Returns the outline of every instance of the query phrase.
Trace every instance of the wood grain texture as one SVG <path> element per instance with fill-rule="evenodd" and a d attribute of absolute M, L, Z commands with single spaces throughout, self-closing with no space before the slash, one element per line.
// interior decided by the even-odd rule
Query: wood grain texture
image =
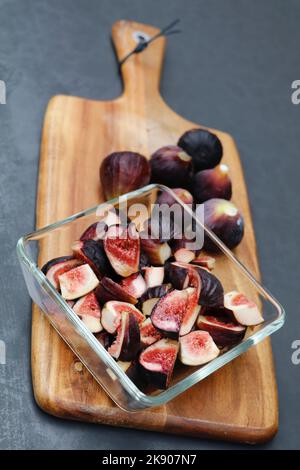
<path fill-rule="evenodd" d="M 172 401 L 165 406 L 142 412 L 128 413 L 119 409 L 108 397 L 85 368 L 78 367 L 78 360 L 54 330 L 37 307 L 33 305 L 32 336 L 32 375 L 35 398 L 41 409 L 56 416 L 118 426 L 122 426 L 253 443 L 266 441 L 276 433 L 278 425 L 278 410 L 276 385 L 270 341 L 266 340 Z M 37 207 L 37 226 L 41 227 L 103 201 L 98 172 L 100 162 L 109 152 L 128 149 L 142 153 L 149 157 L 154 150 L 163 145 L 176 143 L 181 133 L 197 125 L 184 119 L 169 108 L 159 95 L 159 83 L 166 39 L 160 38 L 141 54 L 134 55 L 123 65 L 124 93 L 114 101 L 94 101 L 68 96 L 56 96 L 50 101 L 46 112 L 42 137 Z M 241 209 L 245 217 L 246 229 L 244 240 L 236 250 L 236 255 L 259 278 L 259 272 L 254 233 L 243 174 L 236 146 L 231 136 L 213 129 L 221 140 L 224 148 L 223 161 L 229 165 L 234 188 L 233 199 Z M 121 20 L 113 26 L 113 39 L 118 57 L 123 58 L 135 45 L 132 33 L 137 30 L 153 35 L 157 29 L 144 25 Z M 228 271 L 226 260 L 220 258 L 218 264 L 220 270 Z M 43 262 L 53 254 L 50 247 L 42 253 Z"/>

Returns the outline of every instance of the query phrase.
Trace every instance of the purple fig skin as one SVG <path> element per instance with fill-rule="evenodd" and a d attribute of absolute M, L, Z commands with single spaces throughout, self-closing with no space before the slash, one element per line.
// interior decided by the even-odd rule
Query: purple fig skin
<path fill-rule="evenodd" d="M 131 313 L 126 313 L 126 319 L 124 336 L 121 350 L 120 354 L 119 359 L 123 361 L 130 361 L 135 359 L 140 349 L 141 349 L 139 325 L 135 316 Z"/>
<path fill-rule="evenodd" d="M 102 241 L 96 241 L 91 239 L 87 239 L 89 240 L 79 241 L 74 243 L 73 247 L 74 256 L 80 259 L 89 264 L 99 279 L 105 276 L 116 278 L 116 275 L 110 264 L 105 252 Z"/>
<path fill-rule="evenodd" d="M 228 248 L 233 249 L 241 242 L 244 234 L 244 220 L 242 215 L 234 204 L 224 199 L 214 198 L 204 202 L 204 219 L 205 225 L 215 233 Z M 207 234 L 205 234 L 204 247 L 206 250 L 214 252 L 218 251 L 217 247 Z"/>
<path fill-rule="evenodd" d="M 149 288 L 147 290 L 142 296 L 140 299 L 140 302 L 143 302 L 149 299 L 159 297 L 159 298 L 163 296 L 172 289 L 172 288 L 171 284 L 167 283 L 166 284 L 162 284 L 162 285 Z"/>
<path fill-rule="evenodd" d="M 59 263 L 60 263 L 74 259 L 74 257 L 72 256 L 62 256 L 50 260 L 46 263 L 45 263 L 41 269 L 42 272 L 46 275 L 48 270 L 53 266 Z"/>
<path fill-rule="evenodd" d="M 103 277 L 100 281 L 100 283 L 95 290 L 95 294 L 97 299 L 100 304 L 104 304 L 111 300 L 116 300 L 130 303 L 134 305 L 139 301 L 131 295 L 121 286 L 108 277 Z"/>
<path fill-rule="evenodd" d="M 197 203 L 202 203 L 210 199 L 215 198 L 220 198 L 230 200 L 232 195 L 232 185 L 231 180 L 228 174 L 228 169 L 227 165 L 221 164 L 214 168 L 201 171 L 195 174 L 192 181 L 193 194 Z"/>
<path fill-rule="evenodd" d="M 181 187 L 186 188 L 189 182 L 192 160 L 180 147 L 172 145 L 168 146 L 165 146 L 159 149 L 152 155 L 150 160 L 151 170 L 151 182 L 156 183 L 163 184 L 170 187 Z"/>
<path fill-rule="evenodd" d="M 151 172 L 150 164 L 146 158 L 139 153 L 127 151 L 123 151 L 121 152 L 115 152 L 107 156 L 103 161 L 100 167 L 100 179 L 106 200 L 118 197 L 123 194 L 140 188 L 148 184 L 150 180 Z"/>
<path fill-rule="evenodd" d="M 189 277 L 187 269 L 184 267 L 177 265 L 176 262 L 169 262 L 165 264 L 165 276 L 169 281 L 175 289 L 180 290 L 187 288 L 189 284 Z"/>
<path fill-rule="evenodd" d="M 96 333 L 95 336 L 105 349 L 108 349 L 112 343 L 113 341 L 113 336 L 109 334 L 109 333 L 105 331 L 101 331 L 100 333 Z"/>
<path fill-rule="evenodd" d="M 221 283 L 218 278 L 211 273 L 207 271 L 207 270 L 193 264 L 193 268 L 198 272 L 201 280 L 201 291 L 199 299 L 199 304 L 203 306 L 212 307 L 223 307 L 224 303 L 224 290 Z"/>
<path fill-rule="evenodd" d="M 217 136 L 209 131 L 204 129 L 193 129 L 184 133 L 180 138 L 177 145 L 180 147 L 192 157 L 194 170 L 197 171 L 213 168 L 220 163 L 223 153 L 222 144 Z"/>
<path fill-rule="evenodd" d="M 205 316 L 199 315 L 197 322 L 197 327 L 201 330 L 207 331 L 211 336 L 218 347 L 222 347 L 231 346 L 237 343 L 243 339 L 245 335 L 246 328 L 231 320 L 227 316 L 223 317 Z"/>

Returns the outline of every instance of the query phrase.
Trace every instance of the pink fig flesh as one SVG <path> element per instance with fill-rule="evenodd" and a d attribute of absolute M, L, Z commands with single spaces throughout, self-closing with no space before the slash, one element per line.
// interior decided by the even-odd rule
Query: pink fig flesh
<path fill-rule="evenodd" d="M 227 293 L 224 297 L 224 304 L 226 308 L 230 309 L 233 313 L 235 319 L 239 324 L 247 326 L 254 326 L 263 323 L 264 319 L 256 304 L 248 299 L 244 294 L 234 291 Z"/>
<path fill-rule="evenodd" d="M 108 350 L 109 354 L 116 359 L 120 359 L 122 361 L 130 361 L 134 359 L 137 355 L 139 351 L 141 346 L 140 341 L 140 336 L 139 325 L 135 316 L 130 312 L 123 312 L 121 318 L 121 322 L 118 328 L 117 333 L 117 337 Z"/>
<path fill-rule="evenodd" d="M 104 249 L 109 260 L 116 273 L 123 277 L 127 277 L 135 273 L 139 270 L 140 252 L 140 242 L 139 235 L 135 228 L 134 224 L 130 224 L 130 226 L 126 227 L 119 225 L 109 227 L 104 240 Z"/>
<path fill-rule="evenodd" d="M 154 343 L 161 339 L 162 339 L 162 334 L 154 327 L 150 318 L 148 318 L 140 325 L 140 329 L 141 341 L 143 347 L 149 346 Z"/>
<path fill-rule="evenodd" d="M 184 336 L 180 337 L 180 345 L 179 358 L 182 363 L 186 365 L 193 366 L 198 366 L 210 362 L 218 356 L 220 352 L 209 333 L 205 331 L 196 330 L 198 331 L 193 331 L 188 334 Z"/>
<path fill-rule="evenodd" d="M 73 307 L 73 311 L 79 316 L 93 334 L 102 331 L 102 326 L 100 320 L 101 314 L 101 310 L 98 302 L 94 293 L 95 292 L 91 292 L 85 296 L 81 298 L 75 303 Z"/>
<path fill-rule="evenodd" d="M 179 332 L 181 326 L 182 320 L 186 311 L 188 299 L 188 293 L 184 290 L 173 290 L 168 293 L 159 300 L 154 307 L 151 314 L 151 319 L 153 324 L 158 330 L 162 332 L 167 336 L 173 338 L 178 338 Z"/>
<path fill-rule="evenodd" d="M 140 273 L 135 273 L 121 281 L 121 285 L 126 291 L 129 294 L 137 299 L 139 299 L 146 291 L 147 290 L 147 286 L 145 281 L 143 277 Z"/>
<path fill-rule="evenodd" d="M 62 298 L 63 297 L 68 300 L 78 299 L 76 298 L 82 297 L 90 292 L 98 286 L 99 281 L 95 274 L 91 268 L 88 264 L 84 264 L 70 270 L 59 276 L 59 280 Z"/>
<path fill-rule="evenodd" d="M 198 329 L 206 331 L 210 334 L 217 346 L 221 347 L 230 346 L 235 344 L 242 340 L 244 336 L 246 331 L 246 327 L 234 322 L 227 317 L 221 317 L 207 316 L 199 315 L 197 319 L 197 325 Z"/>
<path fill-rule="evenodd" d="M 64 256 L 66 257 L 61 257 L 53 259 L 48 262 L 43 266 L 41 270 L 45 274 L 47 278 L 56 289 L 59 289 L 59 276 L 64 273 L 84 263 L 77 259 L 70 256 Z"/>
<path fill-rule="evenodd" d="M 147 288 L 151 288 L 159 286 L 163 284 L 164 278 L 164 267 L 162 266 L 157 267 L 151 266 L 149 267 L 145 267 L 143 270 L 146 284 Z"/>
<path fill-rule="evenodd" d="M 130 303 L 135 305 L 138 301 L 138 299 L 134 297 L 122 286 L 115 282 L 111 278 L 103 277 L 95 291 L 96 296 L 100 304 L 113 300 L 116 300 Z"/>
<path fill-rule="evenodd" d="M 169 386 L 178 352 L 178 342 L 173 340 L 164 338 L 148 347 L 140 354 L 139 361 L 143 372 L 149 382 L 159 389 L 165 389 Z"/>

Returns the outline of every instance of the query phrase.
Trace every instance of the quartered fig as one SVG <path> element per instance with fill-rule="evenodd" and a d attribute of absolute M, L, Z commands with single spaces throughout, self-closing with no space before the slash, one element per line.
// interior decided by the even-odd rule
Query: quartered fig
<path fill-rule="evenodd" d="M 197 171 L 213 168 L 220 163 L 223 153 L 222 145 L 218 137 L 210 131 L 203 129 L 193 129 L 184 133 L 180 138 L 177 145 L 180 147 L 192 157 L 194 169 Z"/>
<path fill-rule="evenodd" d="M 49 261 L 41 268 L 42 272 L 46 275 L 47 278 L 56 289 L 59 289 L 59 283 L 58 276 L 74 268 L 83 264 L 83 262 L 71 256 L 63 256 L 65 257 L 60 257 L 53 259 Z"/>
<path fill-rule="evenodd" d="M 216 261 L 215 258 L 212 257 L 207 255 L 198 255 L 197 257 L 192 260 L 192 264 L 195 264 L 199 266 L 207 269 L 211 271 L 215 266 Z"/>
<path fill-rule="evenodd" d="M 140 354 L 139 361 L 142 371 L 147 378 L 149 382 L 159 389 L 166 389 L 169 385 L 172 375 L 178 352 L 178 342 L 176 341 L 164 338 L 148 347 Z"/>
<path fill-rule="evenodd" d="M 139 270 L 141 270 L 143 268 L 151 265 L 148 255 L 143 251 L 142 247 L 141 246 L 140 255 Z"/>
<path fill-rule="evenodd" d="M 111 334 L 115 334 L 120 324 L 122 315 L 124 313 L 130 313 L 136 317 L 138 323 L 142 323 L 145 319 L 145 316 L 136 308 L 132 304 L 124 302 L 116 301 L 108 301 L 103 307 L 101 315 L 101 322 L 103 327 L 107 332 Z"/>
<path fill-rule="evenodd" d="M 100 241 L 96 241 L 91 239 L 87 239 L 89 240 L 78 241 L 74 243 L 72 247 L 75 257 L 84 262 L 89 264 L 98 277 L 108 276 L 111 277 L 115 275 L 113 270 L 109 262 L 103 247 L 103 243 Z"/>
<path fill-rule="evenodd" d="M 180 262 L 189 263 L 193 261 L 195 257 L 195 253 L 192 251 L 185 248 L 181 248 L 174 252 L 174 257 L 177 262 Z"/>
<path fill-rule="evenodd" d="M 149 239 L 141 238 L 141 245 L 143 250 L 147 255 L 152 265 L 158 265 L 163 266 L 166 260 L 171 257 L 171 249 L 169 245 L 165 242 L 161 243 L 155 240 Z"/>
<path fill-rule="evenodd" d="M 224 304 L 226 308 L 232 311 L 235 319 L 239 324 L 247 326 L 254 326 L 263 323 L 264 319 L 256 304 L 248 299 L 245 295 L 236 291 L 228 292 L 224 297 Z"/>
<path fill-rule="evenodd" d="M 237 343 L 242 340 L 244 336 L 246 331 L 246 327 L 239 324 L 226 316 L 220 317 L 199 315 L 197 319 L 197 327 L 201 330 L 207 331 L 210 334 L 217 346 L 222 347 L 231 346 Z"/>
<path fill-rule="evenodd" d="M 107 156 L 103 161 L 100 168 L 100 179 L 106 200 L 118 197 L 123 194 L 140 188 L 148 184 L 150 180 L 151 169 L 148 160 L 143 156 L 135 152 L 125 151 L 120 152 L 115 152 Z"/>
<path fill-rule="evenodd" d="M 130 312 L 123 312 L 121 316 L 121 321 L 119 326 L 117 330 L 117 336 L 115 340 L 109 348 L 108 351 L 111 356 L 122 361 L 130 361 L 134 359 L 137 355 L 141 347 L 140 340 L 140 334 L 139 325 L 135 315 Z"/>
<path fill-rule="evenodd" d="M 101 310 L 98 302 L 94 292 L 91 292 L 85 296 L 81 298 L 75 303 L 73 307 L 73 311 L 80 317 L 87 327 L 92 333 L 98 333 L 103 329 L 100 320 L 101 314 Z"/>
<path fill-rule="evenodd" d="M 162 339 L 162 334 L 156 329 L 152 323 L 151 319 L 148 317 L 140 326 L 141 343 L 143 347 L 149 346 L 154 343 L 161 339 Z"/>
<path fill-rule="evenodd" d="M 210 199 L 204 203 L 204 219 L 205 225 L 215 233 L 228 248 L 235 248 L 241 241 L 244 234 L 244 220 L 242 215 L 234 204 L 224 199 Z M 209 236 L 205 233 L 204 248 L 210 251 L 218 251 L 216 244 L 211 240 Z"/>
<path fill-rule="evenodd" d="M 116 273 L 123 277 L 127 277 L 135 273 L 139 270 L 140 252 L 140 242 L 139 235 L 135 228 L 134 224 L 130 224 L 129 228 L 119 225 L 111 226 L 109 227 L 104 239 L 104 249 L 109 260 Z"/>
<path fill-rule="evenodd" d="M 218 356 L 220 352 L 209 333 L 205 331 L 195 330 L 184 336 L 180 337 L 180 342 L 179 358 L 182 363 L 186 365 L 193 366 L 198 366 L 209 362 L 214 359 Z"/>
<path fill-rule="evenodd" d="M 58 276 L 61 292 L 61 294 L 64 299 L 71 300 L 76 299 L 83 296 L 87 294 L 97 287 L 99 281 L 95 274 L 91 268 L 88 264 L 83 264 L 66 272 L 63 274 Z"/>
<path fill-rule="evenodd" d="M 166 263 L 165 268 L 166 274 L 166 278 L 170 281 L 174 288 L 180 290 L 185 289 L 188 287 L 189 283 L 189 276 L 187 268 L 180 265 L 180 264 L 176 262 L 172 262 L 170 263 Z"/>
<path fill-rule="evenodd" d="M 159 298 L 163 296 L 172 289 L 172 285 L 169 283 L 164 283 L 166 284 L 161 284 L 161 285 L 149 288 L 147 290 L 143 295 L 140 300 L 142 302 L 143 302 L 148 299 L 154 298 L 155 297 L 159 297 Z"/>
<path fill-rule="evenodd" d="M 223 199 L 230 200 L 232 195 L 232 184 L 228 172 L 229 171 L 227 165 L 221 164 L 212 169 L 203 170 L 197 173 L 193 176 L 192 183 L 193 194 L 196 202 L 201 203 L 213 198 L 219 198 Z"/>
<path fill-rule="evenodd" d="M 178 338 L 181 325 L 184 315 L 186 311 L 188 300 L 188 294 L 186 290 L 173 290 L 168 293 L 159 300 L 154 307 L 151 314 L 151 319 L 153 324 L 158 330 L 162 332 L 167 336 L 173 338 Z"/>
<path fill-rule="evenodd" d="M 96 338 L 106 350 L 109 348 L 112 343 L 114 339 L 114 337 L 107 332 L 103 330 L 100 333 L 96 334 L 95 335 Z"/>
<path fill-rule="evenodd" d="M 162 285 L 164 280 L 164 267 L 162 266 L 157 267 L 151 266 L 143 269 L 144 275 L 145 280 L 147 288 L 151 288 Z"/>
<path fill-rule="evenodd" d="M 122 279 L 121 284 L 122 288 L 126 290 L 126 292 L 137 299 L 138 299 L 146 292 L 147 288 L 147 286 L 145 280 L 141 274 L 140 273 L 136 273 L 126 278 Z"/>
<path fill-rule="evenodd" d="M 224 292 L 223 287 L 221 283 L 218 278 L 208 271 L 207 270 L 195 265 L 194 267 L 197 271 L 201 279 L 201 292 L 199 300 L 199 304 L 203 306 L 212 307 L 216 307 L 223 306 L 224 302 Z"/>
<path fill-rule="evenodd" d="M 92 224 L 83 232 L 80 238 L 81 241 L 88 240 L 93 240 L 97 241 L 102 239 L 108 227 L 112 225 L 117 225 L 121 223 L 120 218 L 116 210 L 111 210 L 107 212 L 106 216 L 100 219 L 99 221 Z"/>
<path fill-rule="evenodd" d="M 130 303 L 135 305 L 138 301 L 138 299 L 130 294 L 125 288 L 111 279 L 106 277 L 103 277 L 95 291 L 98 302 L 102 304 L 111 300 L 116 300 Z"/>
<path fill-rule="evenodd" d="M 158 183 L 171 187 L 184 187 L 188 184 L 191 168 L 192 159 L 182 148 L 172 145 L 166 146 L 159 149 L 152 155 L 150 160 L 151 170 L 151 182 Z"/>

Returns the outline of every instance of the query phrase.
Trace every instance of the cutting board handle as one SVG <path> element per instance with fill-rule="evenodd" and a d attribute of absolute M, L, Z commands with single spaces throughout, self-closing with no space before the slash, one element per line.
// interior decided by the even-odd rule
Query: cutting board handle
<path fill-rule="evenodd" d="M 164 37 L 159 37 L 140 53 L 134 54 L 123 63 L 121 67 L 121 71 L 124 84 L 124 89 L 123 98 L 134 100 L 140 99 L 142 94 L 152 100 L 160 96 L 159 89 L 160 78 L 166 41 Z M 121 20 L 114 23 L 112 30 L 112 39 L 116 50 L 118 61 L 120 61 L 130 52 L 136 47 L 139 41 L 140 34 L 146 39 L 158 33 L 160 29 L 147 25 L 131 21 Z"/>

